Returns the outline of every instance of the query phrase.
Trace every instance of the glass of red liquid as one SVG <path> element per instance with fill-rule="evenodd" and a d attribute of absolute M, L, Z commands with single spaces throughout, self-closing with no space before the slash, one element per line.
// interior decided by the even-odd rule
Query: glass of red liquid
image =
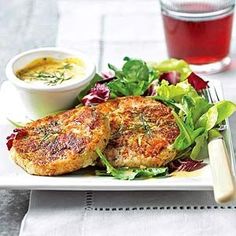
<path fill-rule="evenodd" d="M 230 59 L 229 55 L 234 7 L 236 1 L 232 0 L 160 0 L 166 40 L 169 57 L 180 59 L 183 59 L 189 63 L 194 71 L 205 73 L 213 73 L 221 71 L 227 68 L 230 63 Z"/>

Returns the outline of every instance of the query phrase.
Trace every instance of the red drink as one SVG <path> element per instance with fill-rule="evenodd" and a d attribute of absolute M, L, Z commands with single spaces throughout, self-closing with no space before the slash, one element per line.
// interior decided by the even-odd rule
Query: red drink
<path fill-rule="evenodd" d="M 212 63 L 220 61 L 228 56 L 230 44 L 233 16 L 232 12 L 223 16 L 211 17 L 207 18 L 193 19 L 182 18 L 179 16 L 175 18 L 171 16 L 163 14 L 163 19 L 166 39 L 169 56 L 172 57 L 186 60 L 188 63 L 197 65 L 206 64 Z"/>

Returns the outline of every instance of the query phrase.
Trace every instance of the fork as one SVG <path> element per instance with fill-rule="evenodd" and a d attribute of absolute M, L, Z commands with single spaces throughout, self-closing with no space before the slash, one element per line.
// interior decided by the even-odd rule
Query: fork
<path fill-rule="evenodd" d="M 225 203 L 230 201 L 234 199 L 236 195 L 236 189 L 235 182 L 230 165 L 230 161 L 229 156 L 223 136 L 214 138 L 208 142 L 208 147 L 209 157 L 212 175 L 213 181 L 213 185 L 214 195 L 216 202 L 221 203 Z M 212 87 L 202 90 L 202 94 L 208 101 L 208 102 L 213 104 L 220 101 L 217 91 L 213 85 L 210 86 Z M 224 121 L 218 126 L 218 131 L 223 131 L 227 129 L 226 122 Z"/>

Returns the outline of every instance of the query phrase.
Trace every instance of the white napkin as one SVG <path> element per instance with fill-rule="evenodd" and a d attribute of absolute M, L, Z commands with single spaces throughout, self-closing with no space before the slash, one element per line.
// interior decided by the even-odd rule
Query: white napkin
<path fill-rule="evenodd" d="M 51 191 L 32 191 L 29 209 L 22 223 L 20 236 L 40 236 L 44 235 L 55 236 L 67 236 L 71 235 L 88 236 L 110 236 L 133 235 L 139 236 L 148 235 L 163 235 L 174 236 L 178 235 L 189 236 L 195 236 L 236 235 L 236 206 L 218 206 L 214 204 L 213 196 L 211 192 L 153 192 L 73 192 Z"/>
<path fill-rule="evenodd" d="M 56 235 L 61 236 L 77 235 L 86 236 L 109 236 L 134 235 L 138 236 L 149 235 L 160 235 L 207 236 L 236 235 L 236 205 L 224 206 L 217 206 L 214 201 L 212 192 L 175 192 L 75 192 L 53 191 L 32 191 L 29 209 L 21 225 L 20 236 L 36 236 L 47 235 L 52 236 Z M 81 50 L 89 54 L 95 61 L 99 70 L 106 68 L 107 61 L 120 65 L 124 56 L 137 57 L 152 60 L 162 59 L 167 57 L 165 46 L 163 30 L 159 8 L 157 0 L 132 0 L 128 1 L 118 0 L 109 1 L 105 0 L 91 1 L 59 1 L 59 21 L 57 45 Z M 235 98 L 235 83 L 226 85 L 228 99 Z M 227 81 L 227 74 L 222 76 Z"/>

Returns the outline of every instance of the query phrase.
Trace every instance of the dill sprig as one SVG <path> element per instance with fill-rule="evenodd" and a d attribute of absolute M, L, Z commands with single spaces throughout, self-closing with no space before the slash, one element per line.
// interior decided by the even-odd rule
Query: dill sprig
<path fill-rule="evenodd" d="M 141 123 L 142 121 L 142 126 L 144 130 L 147 135 L 151 135 L 151 127 L 147 121 L 144 117 L 142 113 L 140 116 Z"/>
<path fill-rule="evenodd" d="M 57 71 L 50 73 L 42 71 L 38 72 L 36 72 L 36 73 L 32 75 L 32 77 L 38 80 L 44 81 L 46 85 L 54 86 L 58 84 L 60 84 L 65 81 L 69 80 L 74 76 L 70 76 L 66 77 L 65 75 L 65 71 L 62 72 L 58 71 Z"/>
<path fill-rule="evenodd" d="M 53 72 L 40 71 L 36 72 L 35 73 L 30 75 L 31 80 L 35 79 L 37 80 L 44 81 L 44 83 L 51 86 L 56 86 L 54 85 L 60 84 L 65 81 L 69 80 L 74 76 L 66 76 L 65 71 L 68 70 L 72 70 L 74 65 L 67 63 L 61 67 L 57 68 L 57 70 Z"/>
<path fill-rule="evenodd" d="M 64 70 L 69 70 L 73 69 L 73 66 L 70 64 L 68 63 L 63 66 L 58 68 L 59 70 L 63 69 Z"/>

